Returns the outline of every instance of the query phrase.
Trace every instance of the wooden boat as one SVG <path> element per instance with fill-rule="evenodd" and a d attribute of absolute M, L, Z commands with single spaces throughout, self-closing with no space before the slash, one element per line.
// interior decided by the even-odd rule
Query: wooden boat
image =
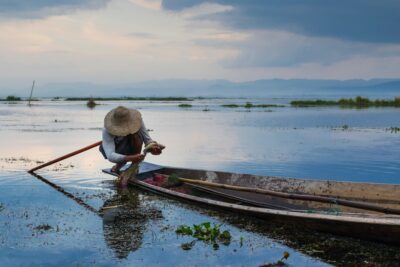
<path fill-rule="evenodd" d="M 325 196 L 373 204 L 392 209 L 400 209 L 400 185 L 386 184 L 329 181 L 325 180 L 314 180 L 287 178 L 202 170 L 167 167 L 142 162 L 137 179 L 132 179 L 129 183 L 149 191 L 166 196 L 219 209 L 223 209 L 285 223 L 289 222 L 304 227 L 319 231 L 354 237 L 386 243 L 400 245 L 400 215 L 383 213 L 326 203 L 293 199 L 289 199 L 249 192 L 245 192 L 199 185 L 185 184 L 167 188 L 146 182 L 156 173 L 168 175 L 175 174 L 180 177 L 188 178 L 224 184 L 256 188 L 261 188 L 275 191 L 320 196 Z M 103 171 L 109 174 L 116 175 L 108 169 Z"/>

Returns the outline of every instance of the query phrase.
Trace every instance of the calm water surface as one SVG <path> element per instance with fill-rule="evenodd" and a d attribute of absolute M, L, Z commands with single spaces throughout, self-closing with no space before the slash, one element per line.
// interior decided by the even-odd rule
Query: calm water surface
<path fill-rule="evenodd" d="M 39 161 L 45 161 L 100 140 L 103 118 L 108 111 L 120 104 L 140 109 L 152 137 L 168 147 L 161 156 L 148 156 L 147 161 L 163 165 L 314 179 L 324 179 L 386 183 L 400 183 L 400 133 L 393 133 L 387 128 L 400 126 L 400 110 L 392 108 L 377 109 L 301 108 L 282 107 L 247 110 L 243 108 L 234 109 L 220 108 L 221 103 L 244 103 L 249 100 L 239 99 L 195 100 L 191 109 L 177 108 L 177 103 L 139 102 L 104 102 L 93 110 L 87 109 L 83 102 L 41 101 L 29 108 L 24 104 L 0 104 L 0 202 L 2 206 L 0 213 L 0 254 L 1 264 L 12 265 L 81 265 L 108 266 L 112 265 L 209 266 L 227 265 L 234 266 L 257 266 L 267 261 L 271 262 L 279 259 L 284 251 L 289 251 L 291 255 L 288 262 L 291 266 L 320 266 L 325 264 L 271 238 L 265 233 L 252 230 L 251 225 L 256 223 L 249 218 L 245 223 L 237 223 L 224 219 L 224 215 L 213 214 L 204 209 L 194 209 L 188 205 L 132 190 L 128 192 L 118 192 L 112 182 L 113 178 L 103 174 L 100 170 L 111 165 L 104 160 L 96 149 L 40 171 L 40 174 L 97 209 L 119 201 L 127 196 L 134 207 L 135 218 L 130 218 L 118 225 L 110 224 L 97 215 L 25 172 Z M 233 237 L 232 243 L 215 251 L 208 245 L 198 242 L 191 251 L 182 251 L 179 245 L 191 239 L 175 236 L 176 225 L 199 223 L 206 221 L 224 223 L 222 227 L 230 230 Z M 253 103 L 277 103 L 287 105 L 288 99 L 256 99 Z M 46 224 L 52 227 L 48 230 L 41 230 L 39 226 Z M 244 237 L 245 243 L 240 247 L 240 237 Z"/>

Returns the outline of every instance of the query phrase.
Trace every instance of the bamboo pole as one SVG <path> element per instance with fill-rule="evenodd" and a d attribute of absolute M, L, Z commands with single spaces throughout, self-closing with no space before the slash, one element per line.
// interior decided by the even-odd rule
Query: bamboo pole
<path fill-rule="evenodd" d="M 43 164 L 36 167 L 28 171 L 30 173 L 36 172 L 35 171 L 43 168 L 58 162 L 76 155 L 93 148 L 99 146 L 102 142 L 103 141 L 99 141 L 95 143 L 80 149 L 55 159 Z"/>
<path fill-rule="evenodd" d="M 382 207 L 377 205 L 362 202 L 346 200 L 344 199 L 313 195 L 292 193 L 281 192 L 264 189 L 256 188 L 252 188 L 232 185 L 222 184 L 199 180 L 184 178 L 177 178 L 182 182 L 220 188 L 238 191 L 249 192 L 268 195 L 283 198 L 318 202 L 335 204 L 361 209 L 380 212 L 390 214 L 395 214 L 400 215 L 400 209 Z"/>
<path fill-rule="evenodd" d="M 38 179 L 52 187 L 63 194 L 67 197 L 73 200 L 78 204 L 91 211 L 99 215 L 99 213 L 96 209 L 89 205 L 84 202 L 81 198 L 77 197 L 70 193 L 65 190 L 61 187 L 39 175 L 35 173 L 31 172 L 30 174 L 37 178 Z"/>
<path fill-rule="evenodd" d="M 31 106 L 31 102 L 34 88 L 35 84 L 35 80 L 34 80 L 31 88 L 30 97 L 29 96 L 28 106 Z"/>

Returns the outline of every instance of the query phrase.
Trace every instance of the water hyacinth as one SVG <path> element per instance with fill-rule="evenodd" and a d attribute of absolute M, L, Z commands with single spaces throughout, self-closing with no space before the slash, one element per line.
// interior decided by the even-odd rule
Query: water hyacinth
<path fill-rule="evenodd" d="M 221 232 L 220 228 L 222 224 L 213 224 L 213 227 L 210 222 L 206 222 L 199 224 L 195 224 L 191 227 L 186 225 L 179 225 L 175 232 L 180 235 L 189 235 L 197 239 L 189 243 L 185 243 L 181 245 L 181 249 L 187 250 L 191 249 L 194 245 L 196 240 L 202 241 L 206 243 L 212 244 L 213 249 L 215 250 L 219 249 L 219 243 L 225 245 L 229 245 L 231 241 L 231 236 L 230 232 L 226 230 Z"/>

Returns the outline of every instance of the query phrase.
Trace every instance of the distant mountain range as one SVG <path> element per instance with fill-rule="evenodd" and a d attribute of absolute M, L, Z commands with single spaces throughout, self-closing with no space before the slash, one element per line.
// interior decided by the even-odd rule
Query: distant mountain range
<path fill-rule="evenodd" d="M 346 80 L 323 80 L 301 79 L 278 79 L 258 80 L 246 82 L 233 82 L 226 80 L 193 80 L 171 79 L 169 80 L 157 80 L 114 85 L 103 85 L 91 83 L 51 83 L 36 87 L 34 94 L 37 97 L 120 97 L 127 96 L 132 97 L 155 96 L 159 97 L 176 96 L 194 97 L 198 96 L 207 97 L 309 97 L 317 96 L 338 97 L 354 96 L 359 95 L 377 97 L 383 97 L 400 96 L 400 79 L 376 79 L 364 80 L 360 79 Z M 1 90 L 1 97 L 12 94 L 22 96 L 28 93 L 25 88 L 23 95 L 21 91 L 13 91 Z"/>

